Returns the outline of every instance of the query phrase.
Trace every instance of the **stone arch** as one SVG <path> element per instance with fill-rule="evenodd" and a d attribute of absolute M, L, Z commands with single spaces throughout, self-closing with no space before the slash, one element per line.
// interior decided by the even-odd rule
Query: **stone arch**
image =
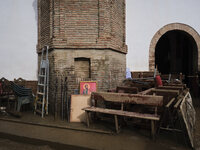
<path fill-rule="evenodd" d="M 197 45 L 198 53 L 198 71 L 200 71 L 200 37 L 197 31 L 191 27 L 185 24 L 179 23 L 174 23 L 166 25 L 163 27 L 158 31 L 156 33 L 153 37 L 150 44 L 149 53 L 149 70 L 152 71 L 154 70 L 155 66 L 155 49 L 157 44 L 159 40 L 166 32 L 174 30 L 178 30 L 183 31 L 187 33 L 192 36 L 195 41 Z"/>

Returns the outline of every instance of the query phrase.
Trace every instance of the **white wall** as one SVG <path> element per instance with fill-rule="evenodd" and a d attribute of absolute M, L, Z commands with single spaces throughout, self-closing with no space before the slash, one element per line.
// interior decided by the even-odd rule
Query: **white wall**
<path fill-rule="evenodd" d="M 127 40 L 128 50 L 127 61 L 127 65 L 131 70 L 140 71 L 148 70 L 148 62 L 149 48 L 151 40 L 156 32 L 165 25 L 168 24 L 177 22 L 186 24 L 192 27 L 200 34 L 200 0 L 126 0 L 127 8 Z M 35 5 L 36 0 L 2 0 L 0 7 L 0 16 L 1 20 L 0 25 L 0 78 L 5 77 L 11 79 L 22 77 L 26 79 L 36 79 L 37 65 L 36 45 L 37 41 L 37 25 L 35 13 Z"/>
<path fill-rule="evenodd" d="M 200 34 L 200 0 L 126 0 L 127 8 L 127 36 L 128 53 L 127 58 L 127 66 L 132 70 L 137 71 L 141 71 L 148 70 L 149 53 L 149 49 L 150 43 L 154 35 L 159 29 L 168 24 L 173 23 L 183 23 L 188 25 L 192 27 Z"/>
<path fill-rule="evenodd" d="M 2 0 L 0 7 L 0 40 L 0 78 L 5 77 L 11 80 L 15 78 L 22 77 L 26 79 L 36 79 L 37 59 L 36 51 L 37 33 L 37 24 L 35 16 L 35 12 L 33 6 L 33 0 Z"/>

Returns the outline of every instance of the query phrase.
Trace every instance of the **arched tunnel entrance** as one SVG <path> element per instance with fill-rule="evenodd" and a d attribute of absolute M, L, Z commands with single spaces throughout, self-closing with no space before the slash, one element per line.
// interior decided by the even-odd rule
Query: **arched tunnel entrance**
<path fill-rule="evenodd" d="M 165 74 L 171 74 L 169 73 L 176 74 L 182 73 L 186 76 L 191 76 L 195 75 L 198 71 L 198 50 L 197 45 L 194 39 L 191 35 L 184 31 L 178 30 L 171 30 L 162 35 L 160 39 L 158 41 L 155 48 L 155 66 L 157 66 L 160 73 Z"/>
<path fill-rule="evenodd" d="M 194 91 L 194 95 L 198 95 L 198 91 L 200 83 L 199 81 L 200 71 L 200 37 L 197 31 L 190 26 L 185 24 L 179 23 L 174 23 L 163 26 L 160 30 L 158 30 L 152 39 L 150 44 L 149 55 L 149 70 L 153 72 L 156 66 L 158 67 L 158 71 L 162 74 L 177 74 L 181 73 L 186 76 L 185 77 L 185 82 L 192 92 L 193 91 Z M 197 75 L 198 72 L 198 77 Z"/>

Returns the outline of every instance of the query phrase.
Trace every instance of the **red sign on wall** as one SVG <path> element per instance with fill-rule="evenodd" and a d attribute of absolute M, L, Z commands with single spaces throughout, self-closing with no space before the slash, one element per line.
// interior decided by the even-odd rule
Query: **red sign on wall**
<path fill-rule="evenodd" d="M 97 90 L 97 82 L 95 81 L 80 81 L 80 94 L 91 94 L 92 92 L 96 92 Z"/>

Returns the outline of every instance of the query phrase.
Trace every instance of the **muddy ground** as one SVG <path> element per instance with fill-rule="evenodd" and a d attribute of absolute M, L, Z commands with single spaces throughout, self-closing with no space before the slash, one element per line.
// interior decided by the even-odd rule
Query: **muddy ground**
<path fill-rule="evenodd" d="M 195 148 L 198 150 L 200 150 L 200 98 L 196 99 L 195 98 L 194 104 L 196 112 L 196 120 L 195 135 Z"/>
<path fill-rule="evenodd" d="M 54 149 L 49 146 L 47 145 L 42 145 L 40 146 L 26 143 L 18 141 L 11 140 L 3 138 L 0 138 L 0 150 L 52 150 Z"/>
<path fill-rule="evenodd" d="M 175 134 L 171 132 L 161 131 L 157 137 L 155 143 L 151 139 L 149 130 L 139 129 L 141 128 L 129 126 L 121 131 L 120 134 L 110 134 L 114 129 L 114 125 L 107 123 L 108 126 L 106 127 L 99 125 L 98 127 L 94 125 L 91 126 L 92 129 L 102 129 L 108 133 L 104 134 L 96 132 L 89 132 L 81 131 L 82 129 L 85 130 L 88 128 L 83 124 L 67 124 L 64 122 L 58 122 L 61 127 L 67 126 L 68 129 L 51 128 L 47 127 L 35 126 L 22 124 L 11 122 L 0 121 L 0 132 L 9 133 L 16 132 L 16 135 L 22 133 L 22 137 L 31 137 L 28 141 L 27 138 L 20 138 L 17 136 L 8 135 L 4 134 L 0 134 L 0 150 L 51 150 L 58 149 L 77 150 L 86 149 L 87 146 L 93 149 L 100 149 L 104 150 L 108 149 L 121 150 L 180 150 L 187 150 L 192 149 L 189 145 L 188 141 L 185 140 L 183 134 Z M 194 104 L 196 112 L 196 118 L 195 141 L 195 149 L 200 150 L 200 100 L 195 98 Z M 24 115 L 20 120 L 28 120 L 37 123 L 38 118 L 33 115 Z M 49 137 L 50 142 L 46 141 L 44 142 L 35 140 L 36 137 L 43 138 L 45 139 L 45 135 L 42 133 L 45 129 L 47 134 L 47 138 L 50 134 L 55 136 Z M 54 120 L 53 122 L 51 117 L 49 122 L 46 118 L 38 122 L 43 123 L 56 124 Z M 29 135 L 30 130 L 32 130 L 30 136 Z M 55 143 L 51 142 L 55 140 Z M 8 129 L 8 131 L 4 130 Z M 31 139 L 32 135 L 33 139 Z"/>

